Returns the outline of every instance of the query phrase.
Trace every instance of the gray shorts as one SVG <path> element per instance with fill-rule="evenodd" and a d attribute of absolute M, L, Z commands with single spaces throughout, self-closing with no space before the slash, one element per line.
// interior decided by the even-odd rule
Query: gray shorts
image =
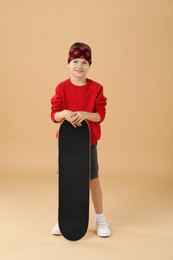
<path fill-rule="evenodd" d="M 98 162 L 97 147 L 97 143 L 95 143 L 95 144 L 91 146 L 91 166 L 90 179 L 94 179 L 98 177 L 98 173 L 99 169 Z"/>

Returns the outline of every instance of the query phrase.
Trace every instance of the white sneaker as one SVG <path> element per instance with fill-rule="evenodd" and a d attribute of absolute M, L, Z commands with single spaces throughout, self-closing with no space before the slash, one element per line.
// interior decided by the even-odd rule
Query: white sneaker
<path fill-rule="evenodd" d="M 103 219 L 97 220 L 95 226 L 96 224 L 97 235 L 100 237 L 107 237 L 111 236 L 111 232 L 109 228 L 107 222 L 106 224 L 105 218 L 101 218 Z"/>
<path fill-rule="evenodd" d="M 56 223 L 56 224 L 53 228 L 51 232 L 52 234 L 57 236 L 61 235 L 61 231 L 60 231 L 58 223 Z"/>

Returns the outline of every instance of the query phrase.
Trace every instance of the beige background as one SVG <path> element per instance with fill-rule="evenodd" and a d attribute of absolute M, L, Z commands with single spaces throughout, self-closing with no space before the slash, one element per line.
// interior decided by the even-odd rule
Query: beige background
<path fill-rule="evenodd" d="M 173 60 L 172 48 L 173 44 L 173 4 L 171 0 L 145 1 L 111 0 L 89 1 L 30 0 L 0 0 L 0 7 L 1 57 L 0 100 L 1 107 L 0 122 L 1 149 L 0 172 L 0 220 L 0 253 L 1 259 L 51 259 L 62 256 L 67 260 L 73 255 L 74 259 L 88 258 L 128 260 L 143 259 L 173 259 L 171 244 L 173 237 L 172 177 L 173 169 L 172 157 L 173 153 L 173 124 L 172 120 L 173 104 L 172 74 Z M 86 238 L 75 243 L 69 243 L 62 237 L 58 238 L 50 235 L 50 231 L 56 220 L 56 181 L 57 151 L 55 135 L 57 126 L 50 121 L 50 100 L 58 83 L 70 76 L 66 64 L 69 46 L 76 41 L 82 41 L 91 45 L 93 52 L 93 64 L 87 76 L 103 84 L 108 103 L 106 119 L 102 126 L 103 133 L 99 146 L 100 172 L 104 194 L 105 212 L 113 233 L 112 237 L 106 240 L 98 238 L 93 231 L 93 209 L 91 205 L 91 222 Z"/>

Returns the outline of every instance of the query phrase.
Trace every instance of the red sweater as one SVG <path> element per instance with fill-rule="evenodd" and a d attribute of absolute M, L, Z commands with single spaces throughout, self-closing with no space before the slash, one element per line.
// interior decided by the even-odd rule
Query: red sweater
<path fill-rule="evenodd" d="M 97 113 L 100 115 L 101 119 L 102 120 L 98 123 L 88 121 L 90 128 L 91 141 L 91 145 L 95 143 L 100 139 L 101 133 L 100 122 L 104 121 L 106 111 L 105 107 L 107 103 L 106 102 L 106 98 L 103 94 L 103 88 L 100 84 L 89 79 L 87 79 L 87 84 L 83 86 L 77 86 L 72 83 L 70 79 L 67 79 L 59 84 L 56 88 L 55 90 L 55 94 L 51 99 L 51 117 L 52 121 L 56 123 L 54 116 L 56 112 L 59 112 L 63 110 L 80 111 L 84 111 L 88 112 Z"/>

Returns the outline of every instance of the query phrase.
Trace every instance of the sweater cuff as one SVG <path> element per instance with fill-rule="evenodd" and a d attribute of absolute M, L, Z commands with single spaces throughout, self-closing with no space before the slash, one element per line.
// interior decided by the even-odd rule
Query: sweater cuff
<path fill-rule="evenodd" d="M 58 123 L 57 122 L 54 117 L 54 116 L 56 112 L 54 111 L 52 112 L 51 113 L 51 119 L 54 123 Z"/>
<path fill-rule="evenodd" d="M 103 122 L 105 117 L 105 113 L 97 111 L 96 114 L 97 112 L 100 116 L 100 122 L 99 123 Z"/>

